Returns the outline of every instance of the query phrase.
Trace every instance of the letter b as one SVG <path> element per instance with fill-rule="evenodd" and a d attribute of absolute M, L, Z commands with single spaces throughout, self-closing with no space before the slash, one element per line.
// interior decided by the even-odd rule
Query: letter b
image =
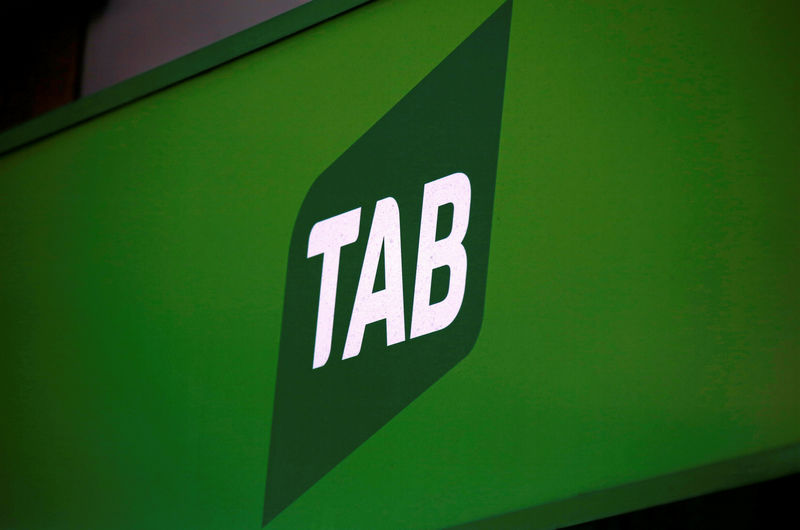
<path fill-rule="evenodd" d="M 469 178 L 463 173 L 456 173 L 431 182 L 426 183 L 424 187 L 417 263 L 410 338 L 414 338 L 444 329 L 454 321 L 461 307 L 465 294 L 467 266 L 467 257 L 463 242 L 469 222 L 471 190 Z M 433 270 L 446 265 L 450 270 L 448 291 L 444 299 L 434 304 L 430 303 L 432 275 Z M 448 236 L 437 241 L 436 235 L 439 207 L 448 203 L 453 204 L 454 209 L 452 230 Z"/>

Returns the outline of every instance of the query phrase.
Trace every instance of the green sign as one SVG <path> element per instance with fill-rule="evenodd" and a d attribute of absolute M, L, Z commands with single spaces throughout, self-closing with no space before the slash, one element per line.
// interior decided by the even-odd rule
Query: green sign
<path fill-rule="evenodd" d="M 289 255 L 267 481 L 264 520 L 265 524 L 467 355 L 478 338 L 483 312 L 511 6 L 510 1 L 496 12 L 330 166 L 311 186 L 295 222 Z"/>
<path fill-rule="evenodd" d="M 235 529 L 328 528 L 557 527 L 800 471 L 800 221 L 798 49 L 795 4 L 790 2 L 557 2 L 485 0 L 315 0 L 259 26 L 0 135 L 0 471 L 0 528 L 204 528 Z"/>

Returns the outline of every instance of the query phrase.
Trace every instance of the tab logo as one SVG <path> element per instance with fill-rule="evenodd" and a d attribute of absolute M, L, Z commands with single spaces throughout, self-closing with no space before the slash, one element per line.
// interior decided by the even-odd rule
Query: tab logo
<path fill-rule="evenodd" d="M 466 356 L 478 338 L 483 314 L 507 56 L 511 3 L 507 1 L 320 175 L 312 185 L 298 213 L 290 244 L 262 524 L 269 522 Z"/>
<path fill-rule="evenodd" d="M 456 318 L 464 298 L 468 258 L 463 243 L 469 222 L 470 182 L 464 173 L 456 173 L 425 184 L 423 196 L 410 334 L 413 338 L 444 329 Z M 342 359 L 352 358 L 360 353 L 366 325 L 381 321 L 386 323 L 386 345 L 390 346 L 405 341 L 405 327 L 400 220 L 398 204 L 394 198 L 388 196 L 376 203 L 343 351 Z M 307 257 L 323 256 L 313 362 L 313 369 L 327 364 L 331 348 L 341 248 L 356 241 L 359 234 L 361 207 L 315 223 L 309 237 Z M 430 300 L 433 271 L 440 267 L 449 267 L 449 284 L 444 299 L 432 304 Z M 440 207 L 450 204 L 454 209 L 451 233 L 438 241 L 435 237 Z M 384 288 L 373 292 L 381 254 L 384 259 Z"/>

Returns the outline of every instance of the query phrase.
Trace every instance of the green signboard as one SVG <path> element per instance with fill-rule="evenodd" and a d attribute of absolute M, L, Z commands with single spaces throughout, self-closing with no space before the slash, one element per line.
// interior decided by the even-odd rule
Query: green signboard
<path fill-rule="evenodd" d="M 791 2 L 604 3 L 479 0 L 313 1 L 276 19 L 0 135 L 0 415 L 2 422 L 0 528 L 240 528 L 555 527 L 800 471 L 800 150 L 799 38 L 794 30 L 797 10 Z"/>

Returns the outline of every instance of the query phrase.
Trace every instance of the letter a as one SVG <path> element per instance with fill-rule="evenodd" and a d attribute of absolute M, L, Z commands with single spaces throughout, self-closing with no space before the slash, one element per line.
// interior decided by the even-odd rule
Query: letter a
<path fill-rule="evenodd" d="M 360 354 L 366 324 L 386 319 L 387 346 L 405 341 L 405 329 L 403 295 L 399 209 L 395 199 L 388 197 L 377 202 L 361 272 L 352 314 L 344 349 L 343 360 Z M 385 289 L 373 293 L 374 285 L 382 247 L 384 251 Z"/>
<path fill-rule="evenodd" d="M 312 369 L 322 367 L 327 361 L 330 353 L 333 327 L 341 247 L 356 241 L 359 231 L 361 208 L 357 208 L 316 223 L 312 228 L 309 236 L 307 258 L 323 254 L 323 260 L 313 362 Z"/>
<path fill-rule="evenodd" d="M 424 188 L 412 317 L 410 339 L 444 329 L 454 321 L 462 304 L 465 290 L 467 266 L 467 257 L 463 242 L 468 227 L 471 196 L 470 181 L 464 173 L 456 173 L 425 184 Z M 432 275 L 432 270 L 447 265 L 450 270 L 448 291 L 446 297 L 441 301 L 431 305 L 430 298 Z M 439 207 L 450 202 L 454 207 L 452 232 L 442 240 L 435 241 Z"/>

